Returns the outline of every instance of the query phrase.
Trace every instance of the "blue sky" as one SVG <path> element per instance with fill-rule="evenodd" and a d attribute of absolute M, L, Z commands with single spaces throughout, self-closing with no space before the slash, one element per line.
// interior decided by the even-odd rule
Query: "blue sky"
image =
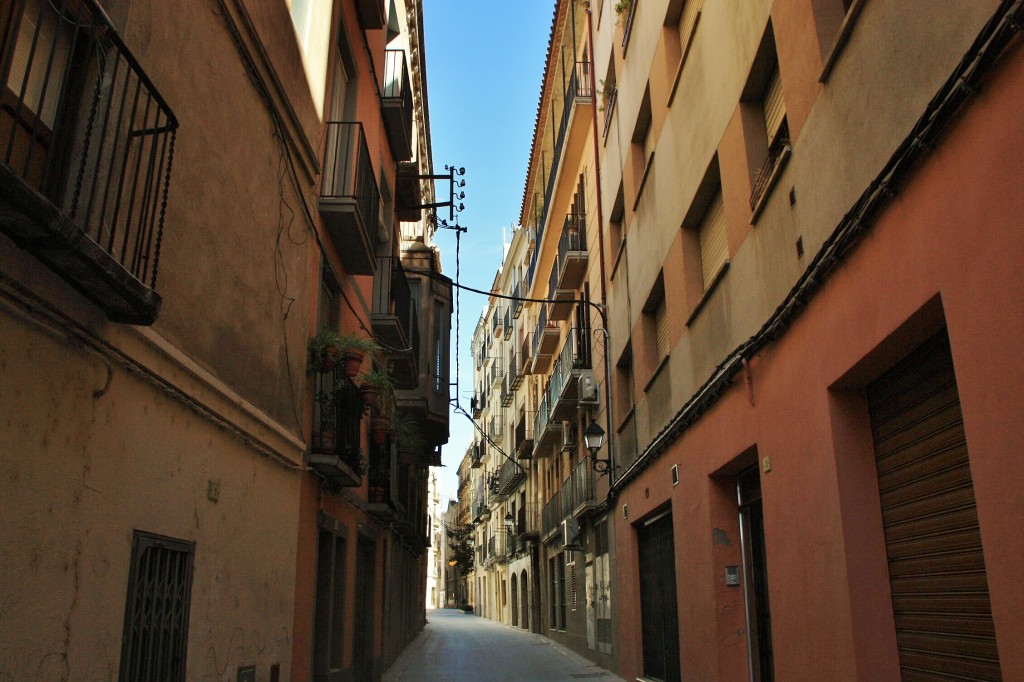
<path fill-rule="evenodd" d="M 465 207 L 458 222 L 469 229 L 461 238 L 460 278 L 463 285 L 488 290 L 502 258 L 502 227 L 509 237 L 511 225 L 518 221 L 555 0 L 519 0 L 498 3 L 485 0 L 424 0 L 424 11 L 428 98 L 435 172 L 444 173 L 444 164 L 466 168 Z M 485 304 L 485 297 L 463 291 L 460 295 L 458 354 L 460 369 L 459 399 L 468 411 L 472 387 L 472 364 L 470 345 L 473 329 Z M 457 484 L 456 468 L 472 438 L 473 426 L 463 415 L 451 414 L 451 437 L 443 452 L 444 468 L 438 471 L 443 498 L 454 496 Z M 445 275 L 456 278 L 455 233 L 440 229 L 435 239 L 441 250 Z M 447 183 L 437 183 L 439 199 L 446 198 Z M 452 375 L 454 381 L 456 357 L 452 355 Z M 453 353 L 456 338 L 453 319 Z M 447 218 L 447 210 L 438 215 Z"/>

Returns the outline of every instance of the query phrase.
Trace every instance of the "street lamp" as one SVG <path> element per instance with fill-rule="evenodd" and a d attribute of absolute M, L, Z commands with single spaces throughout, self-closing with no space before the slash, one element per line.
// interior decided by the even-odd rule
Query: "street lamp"
<path fill-rule="evenodd" d="M 609 457 L 602 459 L 597 457 L 597 452 L 604 444 L 605 432 L 596 421 L 591 421 L 584 431 L 583 436 L 585 447 L 591 452 L 592 466 L 593 470 L 601 474 L 606 474 L 610 470 L 611 464 Z"/>

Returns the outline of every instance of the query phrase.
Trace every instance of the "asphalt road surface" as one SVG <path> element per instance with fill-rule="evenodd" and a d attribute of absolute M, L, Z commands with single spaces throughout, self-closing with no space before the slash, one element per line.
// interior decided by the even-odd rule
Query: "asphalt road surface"
<path fill-rule="evenodd" d="M 545 637 L 452 609 L 427 610 L 428 623 L 422 632 L 403 652 L 396 662 L 383 676 L 383 682 L 471 681 L 476 682 L 577 682 L 584 680 L 599 682 L 624 682 L 620 678 Z"/>

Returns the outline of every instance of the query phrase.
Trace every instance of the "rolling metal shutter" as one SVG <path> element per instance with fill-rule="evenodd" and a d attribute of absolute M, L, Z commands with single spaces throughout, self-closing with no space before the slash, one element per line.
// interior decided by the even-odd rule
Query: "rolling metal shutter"
<path fill-rule="evenodd" d="M 641 606 L 641 632 L 643 652 L 644 675 L 665 682 L 680 682 L 678 604 L 676 591 L 674 538 L 671 512 L 665 512 L 645 522 L 637 527 Z"/>
<path fill-rule="evenodd" d="M 786 114 L 779 70 L 776 66 L 766 88 L 763 99 L 764 118 L 769 146 L 773 143 L 784 118 Z"/>
<path fill-rule="evenodd" d="M 942 331 L 867 388 L 873 435 L 902 679 L 1002 680 L 997 650 L 968 454 L 948 338 Z"/>
<path fill-rule="evenodd" d="M 728 247 L 726 225 L 722 193 L 720 188 L 710 202 L 698 228 L 702 270 L 703 288 L 707 290 L 728 258 Z"/>

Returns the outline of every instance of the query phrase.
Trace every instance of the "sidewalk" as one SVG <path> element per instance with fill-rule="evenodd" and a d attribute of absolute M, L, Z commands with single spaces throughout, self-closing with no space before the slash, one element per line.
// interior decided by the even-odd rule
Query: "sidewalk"
<path fill-rule="evenodd" d="M 383 677 L 384 682 L 535 682 L 573 682 L 583 679 L 592 679 L 601 682 L 625 682 L 618 677 L 573 652 L 545 637 L 452 609 L 426 611 L 428 623 L 423 631 L 405 650 Z"/>

